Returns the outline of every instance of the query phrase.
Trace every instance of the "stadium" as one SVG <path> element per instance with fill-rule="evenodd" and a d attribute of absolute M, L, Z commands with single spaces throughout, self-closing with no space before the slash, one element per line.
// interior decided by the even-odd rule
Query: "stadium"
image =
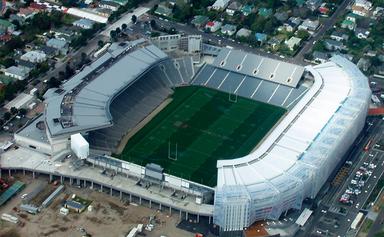
<path fill-rule="evenodd" d="M 201 206 L 193 214 L 210 216 L 222 231 L 240 231 L 259 220 L 277 219 L 288 209 L 300 209 L 304 199 L 315 197 L 362 129 L 364 125 L 371 93 L 367 79 L 352 63 L 340 56 L 333 56 L 329 62 L 319 65 L 305 67 L 227 48 L 221 48 L 214 53 L 214 62 L 196 66 L 190 57 L 171 58 L 161 50 L 144 39 L 130 42 L 112 44 L 105 54 L 86 67 L 59 88 L 51 89 L 45 93 L 45 113 L 15 134 L 15 139 L 18 144 L 46 154 L 56 155 L 69 150 L 71 135 L 80 133 L 89 142 L 91 156 L 87 159 L 90 163 L 102 160 L 122 172 L 148 182 L 182 191 L 196 198 L 196 204 Z M 186 205 L 172 208 L 184 210 Z"/>

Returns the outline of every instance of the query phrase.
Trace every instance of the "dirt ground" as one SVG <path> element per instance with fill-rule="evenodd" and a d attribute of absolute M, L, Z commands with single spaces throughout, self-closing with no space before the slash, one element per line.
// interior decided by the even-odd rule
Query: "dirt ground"
<path fill-rule="evenodd" d="M 15 178 L 26 183 L 25 189 L 0 208 L 0 213 L 7 213 L 18 217 L 23 224 L 18 225 L 0 220 L 0 237 L 40 237 L 44 236 L 67 237 L 73 237 L 82 236 L 81 227 L 91 236 L 112 237 L 125 237 L 131 228 L 141 223 L 144 224 L 148 223 L 150 216 L 156 216 L 156 226 L 151 232 L 143 230 L 146 237 L 158 237 L 163 235 L 169 237 L 192 237 L 194 234 L 176 228 L 179 218 L 178 213 L 168 217 L 168 212 L 161 212 L 141 206 L 131 205 L 125 205 L 119 201 L 117 197 L 111 197 L 107 194 L 88 189 L 82 189 L 66 186 L 64 191 L 47 209 L 42 209 L 41 213 L 34 215 L 15 211 L 13 207 L 19 207 L 22 200 L 21 195 L 32 191 L 40 185 L 47 183 L 47 180 L 32 180 L 30 176 Z M 72 212 L 65 216 L 59 214 L 59 210 L 63 201 L 73 193 L 81 197 L 92 201 L 93 211 L 85 211 L 79 214 Z"/>

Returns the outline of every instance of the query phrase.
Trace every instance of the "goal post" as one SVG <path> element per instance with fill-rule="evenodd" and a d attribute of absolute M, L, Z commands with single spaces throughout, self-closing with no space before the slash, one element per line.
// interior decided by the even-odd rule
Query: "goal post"
<path fill-rule="evenodd" d="M 173 147 L 170 140 L 169 139 L 168 146 L 168 159 L 172 160 L 177 161 L 178 153 L 178 143 L 175 143 L 175 146 Z M 174 147 L 174 151 L 173 153 L 173 149 Z"/>

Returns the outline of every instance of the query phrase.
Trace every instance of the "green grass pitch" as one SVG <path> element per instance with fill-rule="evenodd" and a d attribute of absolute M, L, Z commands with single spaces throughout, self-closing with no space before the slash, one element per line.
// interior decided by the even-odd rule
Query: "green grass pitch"
<path fill-rule="evenodd" d="M 147 124 L 130 139 L 119 158 L 131 162 L 144 166 L 149 163 L 155 163 L 161 165 L 167 173 L 209 186 L 215 186 L 217 181 L 216 161 L 220 159 L 231 159 L 243 156 L 249 153 L 274 125 L 286 111 L 286 109 L 241 97 L 230 96 L 226 93 L 203 87 L 189 86 L 176 88 L 172 97 L 172 101 Z"/>

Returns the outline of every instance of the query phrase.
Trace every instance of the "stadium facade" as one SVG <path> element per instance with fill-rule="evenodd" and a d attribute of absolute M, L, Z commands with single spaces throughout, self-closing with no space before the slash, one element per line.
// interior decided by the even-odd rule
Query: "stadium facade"
<path fill-rule="evenodd" d="M 162 184 L 196 196 L 196 203 L 201 202 L 206 208 L 199 209 L 203 214 L 213 216 L 213 221 L 224 231 L 238 231 L 258 220 L 279 218 L 282 213 L 290 209 L 300 209 L 304 198 L 314 198 L 320 189 L 362 129 L 364 125 L 371 93 L 367 78 L 349 61 L 339 56 L 332 57 L 330 61 L 321 65 L 304 67 L 235 50 L 224 48 L 218 52 L 213 64 L 205 64 L 196 73 L 191 59 L 174 60 L 170 58 L 158 48 L 144 40 L 112 45 L 108 52 L 77 74 L 60 88 L 48 90 L 45 96 L 45 113 L 15 134 L 15 139 L 20 145 L 38 150 L 43 153 L 54 155 L 67 151 L 70 145 L 69 137 L 76 133 L 83 133 L 93 149 L 114 152 L 122 138 L 161 104 L 172 92 L 173 87 L 190 84 L 206 86 L 226 92 L 231 96 L 241 96 L 286 108 L 288 112 L 248 156 L 233 159 L 217 161 L 217 186 L 213 188 L 164 173 Z M 127 162 L 113 160 L 112 164 L 131 176 L 143 178 L 146 172 L 144 167 Z M 210 199 L 206 192 L 214 192 L 214 200 Z"/>

